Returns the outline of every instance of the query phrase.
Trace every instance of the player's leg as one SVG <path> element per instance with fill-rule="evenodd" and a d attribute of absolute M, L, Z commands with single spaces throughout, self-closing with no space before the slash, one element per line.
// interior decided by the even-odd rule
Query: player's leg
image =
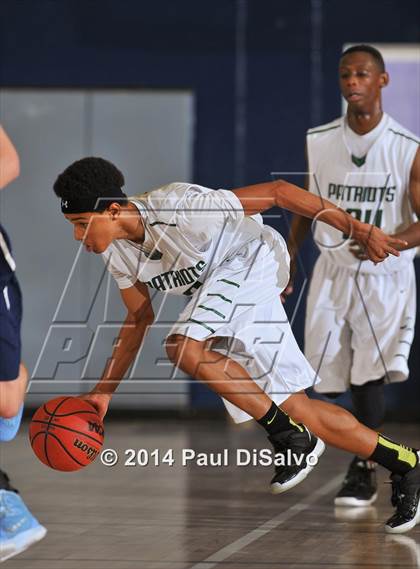
<path fill-rule="evenodd" d="M 1 292 L 0 297 L 0 441 L 11 441 L 18 431 L 22 414 L 23 402 L 28 375 L 26 369 L 20 361 L 21 353 L 20 328 L 22 311 L 20 290 L 16 279 L 13 275 Z M 12 486 L 6 473 L 0 471 L 0 561 L 3 561 L 19 553 L 45 536 L 46 530 L 28 510 L 17 490 Z"/>
<path fill-rule="evenodd" d="M 352 307 L 348 316 L 353 331 L 351 344 L 353 355 L 350 387 L 354 412 L 361 422 L 377 431 L 382 426 L 386 412 L 384 384 L 395 381 L 401 381 L 408 378 L 408 358 L 414 335 L 414 326 L 416 311 L 416 284 L 413 266 L 409 265 L 405 270 L 380 276 L 373 274 L 360 274 L 354 282 Z M 367 505 L 373 503 L 377 494 L 375 463 L 356 455 L 350 466 L 344 486 L 336 498 L 336 503 L 344 505 Z"/>
<path fill-rule="evenodd" d="M 342 487 L 335 498 L 335 505 L 340 506 L 363 507 L 371 505 L 376 501 L 377 493 L 376 464 L 374 462 L 356 455 L 353 459 L 350 464 Z M 372 381 L 360 386 L 352 385 L 350 388 L 354 412 L 358 420 L 365 425 L 376 431 L 382 426 L 385 416 L 385 404 L 384 383 L 383 378 L 378 380 Z"/>
<path fill-rule="evenodd" d="M 399 531 L 406 531 L 419 522 L 420 477 L 419 456 L 418 451 L 392 441 L 361 424 L 352 414 L 340 407 L 321 401 L 309 399 L 304 392 L 290 395 L 280 406 L 296 423 L 296 428 L 304 424 L 316 435 L 331 445 L 379 463 L 390 471 L 392 475 L 404 480 L 409 491 L 409 499 L 416 502 L 415 511 L 398 515 L 397 519 L 389 522 L 389 530 L 393 529 L 394 522 Z M 270 420 L 275 423 L 278 413 L 269 398 L 249 376 L 245 370 L 234 361 L 208 348 L 205 343 L 175 334 L 168 339 L 168 355 L 173 362 L 187 373 L 203 381 L 215 391 L 232 403 L 254 417 L 258 421 L 265 420 L 272 408 L 273 412 Z"/>
<path fill-rule="evenodd" d="M 6 442 L 12 440 L 15 436 L 19 428 L 23 409 L 23 402 L 28 380 L 28 374 L 25 366 L 21 363 L 19 367 L 18 377 L 14 380 L 0 380 L 0 441 Z"/>
<path fill-rule="evenodd" d="M 181 335 L 170 335 L 166 342 L 166 349 L 169 359 L 175 364 L 193 377 L 204 382 L 214 391 L 231 403 L 243 410 L 251 416 L 259 419 L 265 416 L 269 410 L 272 402 L 270 398 L 251 378 L 246 370 L 234 360 L 212 349 L 213 345 L 217 343 L 217 338 L 201 341 Z"/>
<path fill-rule="evenodd" d="M 355 454 L 349 466 L 342 485 L 334 500 L 335 506 L 354 507 L 364 507 L 372 505 L 377 499 L 376 463 Z M 383 379 L 371 382 L 361 386 L 351 386 L 350 389 L 352 398 L 354 413 L 359 422 L 377 431 L 383 422 L 385 414 L 385 400 L 383 386 Z M 330 400 L 336 399 L 341 393 L 323 393 Z"/>
<path fill-rule="evenodd" d="M 323 442 L 310 434 L 304 426 L 295 424 L 278 406 L 289 394 L 312 385 L 315 373 L 306 362 L 295 341 L 285 313 L 278 295 L 289 280 L 287 248 L 281 236 L 273 228 L 263 227 L 263 238 L 250 241 L 213 271 L 188 304 L 171 330 L 166 344 L 169 358 L 192 376 L 202 380 L 223 397 L 228 411 L 236 423 L 254 418 L 264 427 L 276 453 L 285 453 L 288 448 L 303 460 L 298 464 L 276 464 L 276 473 L 271 483 L 272 492 L 277 493 L 287 490 L 305 478 L 313 467 L 304 457 L 311 452 L 319 456 L 325 448 Z M 224 345 L 213 350 L 203 341 L 220 336 L 224 338 Z M 237 353 L 247 354 L 245 364 Z M 287 363 L 285 367 L 279 365 L 283 355 Z M 218 371 L 213 376 L 213 369 L 217 366 Z"/>
<path fill-rule="evenodd" d="M 200 341 L 178 334 L 174 334 L 168 337 L 166 345 L 168 356 L 172 362 L 191 376 L 200 380 L 231 404 L 256 420 L 266 431 L 276 454 L 286 453 L 287 449 L 301 460 L 289 464 L 284 461 L 276 468 L 276 473 L 271 482 L 271 492 L 280 493 L 293 487 L 303 480 L 314 467 L 306 458 L 310 455 L 320 456 L 325 448 L 324 443 L 309 433 L 303 424 L 296 423 L 272 400 L 250 376 L 246 369 L 233 359 L 211 349 L 216 339 Z"/>
<path fill-rule="evenodd" d="M 386 408 L 384 386 L 384 378 L 370 381 L 363 385 L 351 385 L 350 389 L 351 393 L 353 408 L 356 416 L 360 422 L 372 429 L 377 430 L 381 427 L 384 421 L 385 417 Z"/>
<path fill-rule="evenodd" d="M 388 520 L 386 528 L 389 532 L 401 533 L 411 529 L 420 522 L 420 454 L 419 450 L 391 440 L 358 422 L 356 418 L 344 409 L 330 403 L 310 399 L 303 393 L 291 395 L 281 406 L 294 420 L 304 422 L 311 431 L 331 445 L 355 454 L 365 460 L 376 462 L 390 471 L 394 498 L 393 505 L 397 507 L 396 513 Z"/>
<path fill-rule="evenodd" d="M 281 405 L 282 409 L 296 421 L 305 423 L 308 428 L 327 443 L 333 446 L 359 455 L 366 458 L 372 454 L 376 446 L 378 437 L 377 433 L 359 422 L 352 414 L 340 406 L 327 402 L 309 398 L 305 393 L 297 393 L 292 395 Z"/>
<path fill-rule="evenodd" d="M 321 380 L 319 384 L 314 389 L 332 401 L 350 387 L 351 372 L 354 354 L 351 346 L 352 332 L 348 322 L 348 315 L 351 305 L 354 277 L 345 269 L 334 265 L 321 255 L 315 266 L 308 295 L 305 325 L 305 354 L 313 367 L 318 370 Z M 349 466 L 341 487 L 334 500 L 336 506 L 368 506 L 376 500 L 377 492 L 375 464 L 356 455 Z M 363 408 L 363 412 L 356 415 L 360 422 L 372 428 L 377 426 L 366 421 L 368 411 L 365 394 L 361 393 L 356 396 Z"/>
<path fill-rule="evenodd" d="M 167 352 L 171 361 L 191 376 L 204 382 L 215 392 L 259 421 L 269 416 L 273 403 L 271 399 L 250 377 L 246 370 L 235 361 L 209 348 L 207 341 L 199 341 L 180 335 L 172 335 L 167 342 Z M 283 413 L 278 412 L 275 405 L 273 409 L 273 415 L 268 418 L 267 429 L 273 423 L 278 421 L 288 429 L 293 423 L 304 424 L 314 433 L 335 447 L 369 457 L 376 447 L 377 433 L 359 423 L 355 417 L 341 407 L 321 401 L 309 399 L 304 392 L 290 395 L 280 406 Z"/>
<path fill-rule="evenodd" d="M 310 362 L 319 372 L 322 379 L 315 389 L 330 399 L 334 399 L 351 387 L 355 413 L 360 422 L 374 429 L 381 425 L 384 408 L 384 399 L 381 386 L 373 383 L 371 387 L 350 385 L 354 359 L 356 351 L 352 345 L 355 340 L 354 332 L 349 324 L 353 304 L 363 309 L 363 304 L 360 299 L 360 288 L 355 287 L 354 274 L 341 267 L 336 267 L 321 256 L 315 267 L 308 298 L 305 328 L 305 352 Z M 369 506 L 376 500 L 377 494 L 375 463 L 356 455 L 351 462 L 348 469 L 341 488 L 335 498 L 335 505 L 340 506 Z M 362 332 L 363 341 L 366 341 L 366 334 Z"/>
<path fill-rule="evenodd" d="M 28 379 L 28 373 L 21 361 L 21 346 L 20 329 L 22 314 L 22 305 L 20 289 L 16 278 L 13 274 L 2 288 L 0 296 L 0 440 L 5 441 L 12 440 L 18 431 L 22 414 L 23 403 Z"/>
<path fill-rule="evenodd" d="M 27 370 L 20 360 L 21 353 L 20 327 L 22 311 L 20 288 L 14 275 L 1 290 L 0 299 L 0 440 L 6 442 L 14 438 L 18 430 L 22 416 L 23 402 L 27 384 L 28 376 Z"/>
<path fill-rule="evenodd" d="M 8 476 L 5 472 L 0 470 L 0 562 L 18 554 L 45 536 L 46 530 L 30 512 L 23 501 L 17 489 L 12 485 Z M 9 357 L 2 360 L 1 371 L 6 374 L 8 380 L 0 381 L 0 439 L 2 443 L 10 441 L 15 437 L 19 428 L 22 416 L 24 396 L 28 375 L 24 364 L 19 365 L 19 374 L 16 379 L 10 379 L 10 366 L 14 359 Z M 0 351 L 4 357 L 7 350 L 0 339 Z M 8 362 L 8 370 L 4 369 Z"/>

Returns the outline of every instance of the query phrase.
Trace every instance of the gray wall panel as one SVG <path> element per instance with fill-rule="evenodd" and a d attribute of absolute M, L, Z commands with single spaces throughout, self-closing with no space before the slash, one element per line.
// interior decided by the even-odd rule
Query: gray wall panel
<path fill-rule="evenodd" d="M 193 96 L 187 92 L 49 90 L 5 89 L 0 92 L 1 121 L 17 147 L 21 160 L 21 177 L 1 194 L 1 219 L 11 236 L 18 265 L 18 274 L 24 294 L 25 314 L 23 329 L 24 357 L 32 375 L 29 403 L 37 404 L 51 394 L 85 391 L 94 385 L 110 352 L 113 335 L 125 314 L 116 285 L 105 270 L 102 259 L 80 249 L 72 237 L 72 229 L 59 212 L 59 203 L 51 189 L 57 174 L 73 161 L 85 155 L 98 155 L 111 160 L 122 170 L 126 178 L 127 194 L 139 193 L 170 181 L 191 179 Z M 147 339 L 130 377 L 122 384 L 113 406 L 150 407 L 185 407 L 188 403 L 188 387 L 182 379 L 183 375 L 164 362 L 158 363 L 165 355 L 162 343 L 168 328 L 158 323 Z M 160 295 L 154 301 L 155 311 L 160 313 L 163 321 L 174 320 L 187 301 L 183 298 L 166 298 Z"/>

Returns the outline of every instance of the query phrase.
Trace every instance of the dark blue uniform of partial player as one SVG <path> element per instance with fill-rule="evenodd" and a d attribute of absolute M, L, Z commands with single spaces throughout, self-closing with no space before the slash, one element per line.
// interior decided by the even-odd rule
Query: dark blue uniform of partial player
<path fill-rule="evenodd" d="M 17 277 L 6 259 L 4 252 L 0 246 L 0 381 L 8 381 L 15 380 L 19 375 L 19 368 L 21 360 L 21 341 L 20 330 L 22 318 L 22 297 Z M 7 245 L 9 251 L 11 254 L 11 245 L 10 240 L 3 226 L 0 225 L 0 231 Z"/>

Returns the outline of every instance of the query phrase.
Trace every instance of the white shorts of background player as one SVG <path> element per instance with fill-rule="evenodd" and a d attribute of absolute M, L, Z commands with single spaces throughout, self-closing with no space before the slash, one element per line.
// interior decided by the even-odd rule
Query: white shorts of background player
<path fill-rule="evenodd" d="M 305 329 L 305 356 L 323 380 L 316 387 L 316 391 L 323 393 L 346 391 L 351 384 L 358 385 L 386 376 L 386 381 L 393 382 L 404 381 L 408 376 L 408 358 L 414 335 L 416 308 L 416 283 L 413 263 L 409 263 L 403 270 L 383 274 L 361 273 L 336 265 L 321 254 L 316 263 L 311 281 L 307 302 Z"/>

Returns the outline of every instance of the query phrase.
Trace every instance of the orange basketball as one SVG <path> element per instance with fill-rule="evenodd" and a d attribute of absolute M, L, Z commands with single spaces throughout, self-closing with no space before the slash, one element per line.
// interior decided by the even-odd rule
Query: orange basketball
<path fill-rule="evenodd" d="M 75 397 L 66 396 L 52 399 L 41 406 L 34 414 L 29 429 L 30 442 L 34 452 L 40 461 L 51 468 L 62 471 L 73 471 L 78 470 L 93 462 L 100 452 L 104 438 L 104 431 L 103 424 L 95 408 L 85 400 Z"/>

